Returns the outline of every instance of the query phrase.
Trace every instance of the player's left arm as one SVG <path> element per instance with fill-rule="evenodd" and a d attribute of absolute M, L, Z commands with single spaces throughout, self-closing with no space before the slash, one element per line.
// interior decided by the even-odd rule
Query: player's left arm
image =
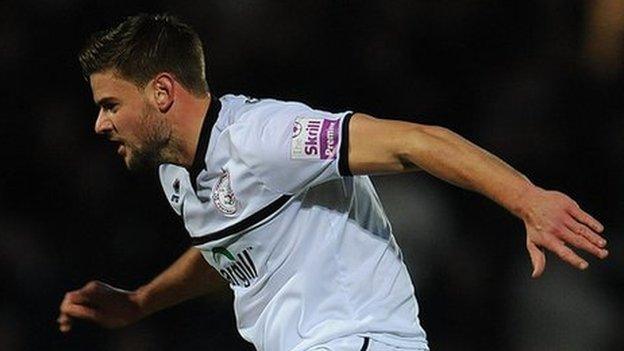
<path fill-rule="evenodd" d="M 568 247 L 569 245 L 588 252 L 600 258 L 607 257 L 606 240 L 600 236 L 604 226 L 581 209 L 576 202 L 563 193 L 545 190 L 533 184 L 522 174 L 497 157 L 446 128 L 392 120 L 383 120 L 359 113 L 352 115 L 349 125 L 349 141 L 348 164 L 352 174 L 398 173 L 420 169 L 460 187 L 481 193 L 499 204 L 524 221 L 527 233 L 526 244 L 533 266 L 532 277 L 539 277 L 543 272 L 545 265 L 545 256 L 542 249 L 550 250 L 570 264 L 581 269 L 587 268 L 588 263 Z"/>

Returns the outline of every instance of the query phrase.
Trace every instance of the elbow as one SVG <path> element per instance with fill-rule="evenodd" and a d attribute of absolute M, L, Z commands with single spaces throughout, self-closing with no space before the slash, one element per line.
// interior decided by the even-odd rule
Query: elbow
<path fill-rule="evenodd" d="M 429 136 L 439 138 L 446 138 L 450 136 L 456 134 L 449 129 L 444 127 L 433 125 L 419 125 L 421 130 L 420 132 L 423 133 L 427 134 Z"/>
<path fill-rule="evenodd" d="M 450 129 L 443 127 L 434 125 L 412 124 L 405 132 L 405 137 L 403 140 L 405 141 L 400 149 L 400 153 L 411 153 L 415 151 L 421 151 L 434 143 L 438 141 L 448 140 L 455 134 Z"/>
<path fill-rule="evenodd" d="M 421 163 L 426 160 L 434 158 L 434 155 L 441 156 L 439 155 L 449 152 L 448 148 L 439 147 L 442 145 L 448 145 L 449 141 L 453 139 L 454 132 L 447 128 L 439 126 L 431 125 L 413 124 L 406 130 L 399 147 L 396 150 L 396 155 L 403 165 L 413 164 L 416 168 L 422 168 Z"/>
<path fill-rule="evenodd" d="M 446 139 L 456 134 L 448 128 L 436 125 L 430 125 L 414 123 L 410 123 L 410 124 L 406 126 L 403 132 L 406 137 L 411 140 L 421 140 L 429 138 Z"/>

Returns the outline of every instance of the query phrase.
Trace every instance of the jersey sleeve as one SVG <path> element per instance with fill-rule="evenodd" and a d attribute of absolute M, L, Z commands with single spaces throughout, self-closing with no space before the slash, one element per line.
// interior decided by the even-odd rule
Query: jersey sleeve
<path fill-rule="evenodd" d="M 240 126 L 231 133 L 237 153 L 241 160 L 250 167 L 251 172 L 273 190 L 287 194 L 293 194 L 305 188 L 319 184 L 329 180 L 351 175 L 348 166 L 348 125 L 352 112 L 333 113 L 316 110 L 300 103 L 262 100 L 254 109 L 249 111 L 242 117 Z"/>

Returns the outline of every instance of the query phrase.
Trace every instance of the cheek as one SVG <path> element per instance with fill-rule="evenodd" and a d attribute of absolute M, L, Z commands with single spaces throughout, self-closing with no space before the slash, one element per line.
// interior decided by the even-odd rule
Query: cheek
<path fill-rule="evenodd" d="M 140 129 L 141 133 L 141 137 L 143 140 L 156 141 L 162 142 L 165 139 L 169 137 L 170 132 L 171 128 L 166 119 L 156 114 L 145 114 L 141 120 L 141 124 Z"/>
<path fill-rule="evenodd" d="M 120 135 L 129 146 L 133 147 L 140 146 L 145 136 L 145 132 L 148 126 L 146 124 L 146 119 L 144 115 L 133 113 L 127 113 L 118 116 L 117 121 L 117 129 Z"/>

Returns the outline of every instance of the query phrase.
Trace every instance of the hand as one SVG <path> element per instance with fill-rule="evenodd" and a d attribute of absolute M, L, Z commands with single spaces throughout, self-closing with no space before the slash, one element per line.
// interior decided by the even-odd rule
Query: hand
<path fill-rule="evenodd" d="M 526 244 L 533 266 L 532 278 L 536 278 L 542 275 L 545 267 L 546 260 L 543 248 L 552 251 L 562 260 L 579 269 L 584 269 L 588 268 L 588 263 L 567 246 L 570 245 L 578 249 L 584 250 L 602 259 L 607 257 L 606 240 L 599 235 L 604 229 L 603 225 L 581 209 L 577 203 L 564 194 L 556 191 L 546 191 L 535 186 L 523 196 L 523 211 L 521 216 L 525 224 L 527 235 Z"/>
<path fill-rule="evenodd" d="M 142 318 L 144 314 L 142 312 L 137 293 L 119 289 L 98 281 L 91 281 L 80 289 L 69 292 L 65 295 L 60 307 L 60 314 L 57 320 L 59 324 L 59 330 L 65 333 L 70 331 L 74 319 L 82 319 L 90 321 L 107 328 L 117 328 L 125 326 L 134 322 Z"/>

